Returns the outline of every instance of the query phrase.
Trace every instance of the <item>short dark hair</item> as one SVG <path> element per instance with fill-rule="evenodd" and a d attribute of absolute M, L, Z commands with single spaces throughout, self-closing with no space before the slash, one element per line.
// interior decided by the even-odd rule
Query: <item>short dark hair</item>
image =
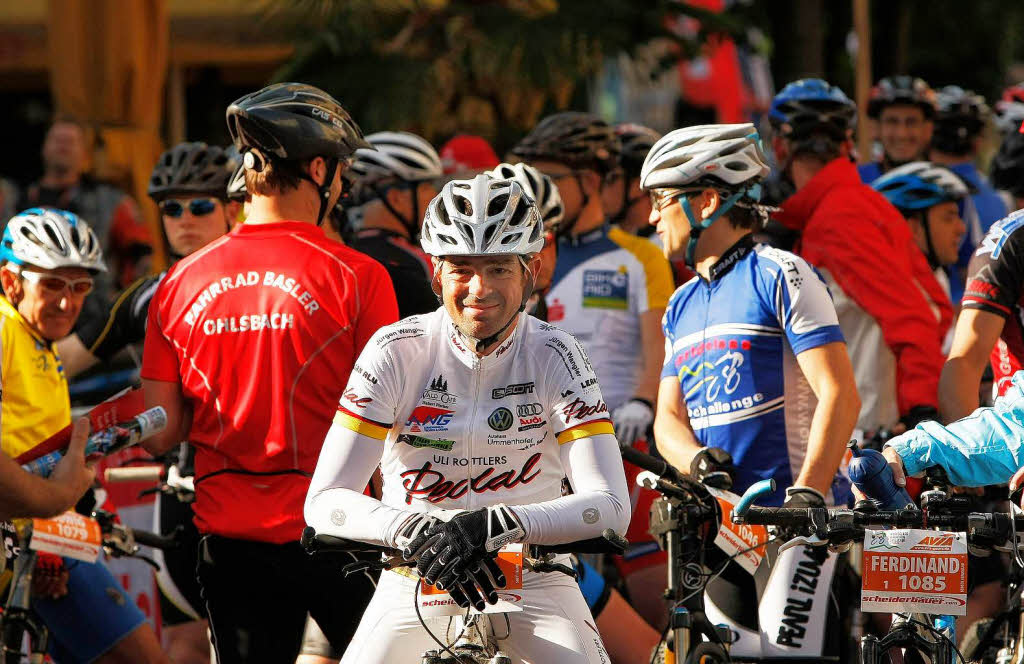
<path fill-rule="evenodd" d="M 762 221 L 760 214 L 747 207 L 741 207 L 735 204 L 725 215 L 732 226 L 737 229 L 749 230 L 753 231 L 761 227 Z"/>
<path fill-rule="evenodd" d="M 248 194 L 268 196 L 278 193 L 285 193 L 299 187 L 300 181 L 309 177 L 306 171 L 311 160 L 299 161 L 294 160 L 268 159 L 264 165 L 262 170 L 258 172 L 250 169 L 246 169 L 245 176 L 246 190 Z"/>

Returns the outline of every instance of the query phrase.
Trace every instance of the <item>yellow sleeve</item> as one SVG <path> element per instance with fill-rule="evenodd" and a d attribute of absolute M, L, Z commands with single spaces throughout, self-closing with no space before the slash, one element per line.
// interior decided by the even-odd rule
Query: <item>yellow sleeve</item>
<path fill-rule="evenodd" d="M 643 268 L 645 277 L 646 310 L 657 309 L 665 309 L 675 288 L 671 267 L 659 248 L 653 243 L 646 239 L 628 234 L 617 227 L 613 227 L 609 233 L 609 238 L 633 255 Z"/>

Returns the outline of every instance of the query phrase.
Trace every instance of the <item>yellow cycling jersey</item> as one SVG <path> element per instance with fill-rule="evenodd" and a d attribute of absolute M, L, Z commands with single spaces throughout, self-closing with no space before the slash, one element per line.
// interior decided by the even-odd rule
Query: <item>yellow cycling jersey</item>
<path fill-rule="evenodd" d="M 15 308 L 6 298 L 0 297 L 0 348 L 3 352 L 0 367 L 0 383 L 2 387 L 0 410 L 0 444 L 4 453 L 15 458 L 40 443 L 69 424 L 71 420 L 69 389 L 62 365 L 54 344 L 39 337 Z"/>

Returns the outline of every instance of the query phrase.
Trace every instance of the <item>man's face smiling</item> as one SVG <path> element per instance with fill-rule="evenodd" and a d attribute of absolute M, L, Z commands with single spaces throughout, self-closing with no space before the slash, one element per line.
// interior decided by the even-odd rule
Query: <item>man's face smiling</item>
<path fill-rule="evenodd" d="M 458 329 L 465 335 L 478 339 L 484 339 L 496 333 L 515 316 L 521 305 L 528 279 L 517 255 L 497 255 L 493 256 L 453 256 L 441 260 L 439 276 L 444 306 Z"/>

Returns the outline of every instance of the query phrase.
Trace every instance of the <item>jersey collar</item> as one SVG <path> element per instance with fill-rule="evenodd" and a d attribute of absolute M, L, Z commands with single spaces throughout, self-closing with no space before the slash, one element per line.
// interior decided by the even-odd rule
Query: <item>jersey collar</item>
<path fill-rule="evenodd" d="M 712 265 L 709 270 L 710 281 L 714 281 L 721 278 L 731 270 L 741 259 L 745 257 L 754 246 L 752 234 L 748 233 L 741 238 L 722 254 L 719 260 Z"/>
<path fill-rule="evenodd" d="M 565 235 L 559 241 L 573 247 L 584 246 L 600 240 L 607 236 L 610 226 L 606 223 L 597 228 L 577 236 Z"/>
<path fill-rule="evenodd" d="M 453 353 L 463 364 L 472 369 L 488 370 L 508 362 L 512 356 L 527 323 L 527 313 L 520 313 L 512 334 L 493 351 L 482 357 L 470 350 L 470 345 L 456 328 L 447 312 L 445 312 L 445 333 L 448 344 Z"/>

